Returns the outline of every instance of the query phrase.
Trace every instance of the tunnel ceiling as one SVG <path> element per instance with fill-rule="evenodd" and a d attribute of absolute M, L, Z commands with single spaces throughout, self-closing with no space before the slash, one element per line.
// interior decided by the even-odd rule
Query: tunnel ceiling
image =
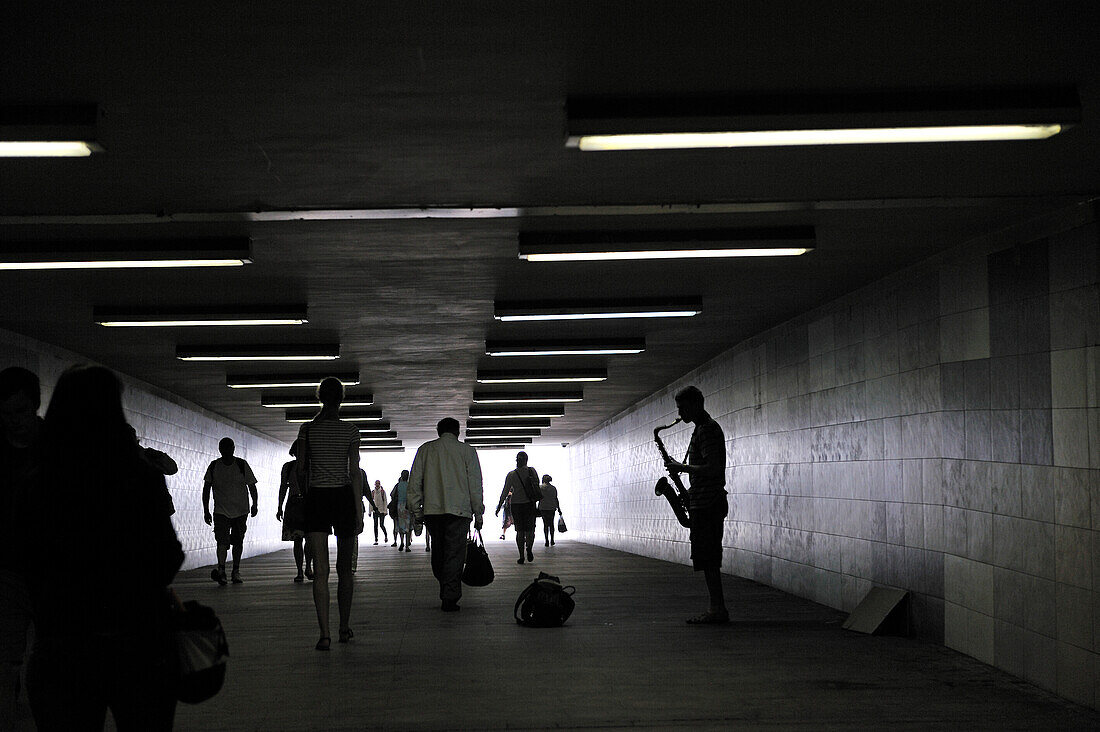
<path fill-rule="evenodd" d="M 432 437 L 437 419 L 468 414 L 477 368 L 605 366 L 608 380 L 583 386 L 584 398 L 544 430 L 535 443 L 569 442 L 744 338 L 947 248 L 1093 196 L 1100 182 L 1100 67 L 1097 12 L 1089 3 L 1058 9 L 1035 3 L 503 3 L 103 3 L 87 4 L 7 3 L 0 12 L 0 102 L 97 102 L 99 139 L 107 151 L 85 159 L 0 159 L 0 247 L 20 239 L 249 236 L 255 263 L 234 269 L 0 273 L 0 326 L 76 351 L 274 437 L 288 440 L 297 432 L 279 410 L 260 407 L 259 391 L 226 388 L 226 374 L 274 370 L 259 366 L 177 361 L 176 345 L 323 342 L 341 346 L 337 370 L 355 370 L 406 445 Z M 1082 123 L 1047 141 L 588 153 L 565 147 L 565 103 L 568 95 L 668 95 L 1076 85 Z M 517 259 L 517 232 L 770 226 L 816 226 L 818 249 L 800 258 L 537 264 Z M 226 305 L 306 302 L 310 324 L 293 328 L 107 329 L 92 323 L 93 307 Z M 656 297 L 701 297 L 702 314 L 688 319 L 522 324 L 494 322 L 493 300 Z M 510 359 L 485 356 L 485 339 L 541 339 L 644 335 L 647 350 L 639 355 Z"/>

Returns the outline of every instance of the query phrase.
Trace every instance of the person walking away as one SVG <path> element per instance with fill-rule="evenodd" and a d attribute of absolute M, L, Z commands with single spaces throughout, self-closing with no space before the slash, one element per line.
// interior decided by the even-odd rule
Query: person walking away
<path fill-rule="evenodd" d="M 329 651 L 331 644 L 329 625 L 329 586 L 330 562 L 328 548 L 328 535 L 335 534 L 337 541 L 337 597 L 339 612 L 339 642 L 348 643 L 354 635 L 350 623 L 354 585 L 352 559 L 363 524 L 362 484 L 359 463 L 359 432 L 355 424 L 339 420 L 339 408 L 344 396 L 343 384 L 335 377 L 325 377 L 317 387 L 317 396 L 322 405 L 320 412 L 311 422 L 303 424 L 299 432 L 298 481 L 306 488 L 305 513 L 306 532 L 313 550 L 315 575 L 313 596 L 320 632 L 315 648 L 320 651 Z"/>
<path fill-rule="evenodd" d="M 385 523 L 387 513 L 386 508 L 387 503 L 385 491 L 381 484 L 380 480 L 376 480 L 369 499 L 370 509 L 370 514 L 373 520 L 374 542 L 375 546 L 379 544 L 378 537 L 379 528 L 381 528 L 384 543 L 388 543 L 389 539 Z"/>
<path fill-rule="evenodd" d="M 505 500 L 503 507 L 502 532 L 500 539 L 502 540 L 506 539 L 506 532 L 513 524 L 513 520 L 511 508 L 511 493 L 509 493 Z"/>
<path fill-rule="evenodd" d="M 0 531 L 4 537 L 12 537 L 16 529 L 14 515 L 17 487 L 23 484 L 37 462 L 37 448 L 42 430 L 43 421 L 38 415 L 41 399 L 40 381 L 34 373 L 21 367 L 9 367 L 0 372 L 0 500 Z M 0 731 L 15 729 L 22 666 L 26 649 L 28 629 L 31 621 L 30 599 L 20 571 L 17 552 L 9 551 L 0 556 Z"/>
<path fill-rule="evenodd" d="M 558 490 L 552 483 L 552 477 L 547 474 L 543 476 L 540 488 L 543 497 L 538 504 L 538 511 L 543 523 L 544 535 L 544 546 L 551 546 L 555 545 L 555 515 L 561 511 L 558 499 Z"/>
<path fill-rule="evenodd" d="M 295 459 L 287 462 L 282 466 L 276 520 L 282 522 L 282 541 L 293 541 L 293 552 L 297 573 L 292 581 L 302 583 L 307 575 L 312 579 L 312 553 L 309 549 L 305 531 L 304 497 L 300 491 Z M 289 454 L 296 459 L 299 442 L 295 440 L 290 447 Z M 303 562 L 306 567 L 303 575 Z"/>
<path fill-rule="evenodd" d="M 411 522 L 408 515 L 407 506 L 408 471 L 402 471 L 402 479 L 395 485 L 391 495 L 393 500 L 395 519 L 395 532 L 400 539 L 399 551 L 411 552 Z"/>
<path fill-rule="evenodd" d="M 688 386 L 675 395 L 675 400 L 679 417 L 685 422 L 695 425 L 689 444 L 686 464 L 669 459 L 666 463 L 667 470 L 688 474 L 690 481 L 688 493 L 688 510 L 690 521 L 691 556 L 694 570 L 703 572 L 709 593 L 709 605 L 707 611 L 686 621 L 690 624 L 718 624 L 729 622 L 729 614 L 725 604 L 721 575 L 723 526 L 728 512 L 728 501 L 725 487 L 725 444 L 723 430 L 704 409 L 704 398 L 700 390 L 694 386 Z"/>
<path fill-rule="evenodd" d="M 399 527 L 399 522 L 398 499 L 402 491 L 401 484 L 404 483 L 407 490 L 408 470 L 403 470 L 400 475 L 400 479 L 391 490 L 390 494 L 390 499 L 387 505 L 387 510 L 392 522 L 394 538 L 391 547 L 396 547 L 398 543 Z M 403 541 L 400 550 L 404 549 Z"/>
<path fill-rule="evenodd" d="M 26 579 L 35 614 L 35 640 L 26 671 L 28 698 L 39 732 L 103 729 L 108 708 L 119 731 L 159 732 L 172 729 L 176 702 L 175 652 L 169 586 L 184 559 L 183 550 L 156 491 L 164 476 L 143 458 L 128 429 L 122 407 L 120 382 L 110 370 L 97 366 L 78 366 L 65 371 L 56 383 L 44 421 L 39 468 L 26 485 L 18 509 L 17 547 L 34 547 L 34 562 L 25 562 Z M 81 510 L 58 510 L 66 506 L 79 506 Z M 89 540 L 89 526 L 95 528 L 94 540 Z"/>
<path fill-rule="evenodd" d="M 505 483 L 495 512 L 498 516 L 507 497 L 511 494 L 511 509 L 517 533 L 516 540 L 520 555 L 517 564 L 523 564 L 525 560 L 529 562 L 534 561 L 533 548 L 536 512 L 535 493 L 539 481 L 537 471 L 527 465 L 528 456 L 523 450 L 516 454 L 517 468 L 507 474 Z"/>
<path fill-rule="evenodd" d="M 452 418 L 444 418 L 437 425 L 438 438 L 423 444 L 415 455 L 409 480 L 407 502 L 413 522 L 423 521 L 435 539 L 435 546 L 431 554 L 432 572 L 439 583 L 441 608 L 445 612 L 458 611 L 461 594 L 461 579 L 471 518 L 475 529 L 480 530 L 483 524 L 484 505 L 481 467 L 476 449 L 458 440 L 459 422 Z"/>
<path fill-rule="evenodd" d="M 203 494 L 204 520 L 208 525 L 213 524 L 217 548 L 217 567 L 211 571 L 211 578 L 221 586 L 227 585 L 225 567 L 228 549 L 232 547 L 233 564 L 232 582 L 239 585 L 243 582 L 239 570 L 249 513 L 255 518 L 258 511 L 257 479 L 246 460 L 234 456 L 235 444 L 231 438 L 225 437 L 219 441 L 220 458 L 211 462 L 204 477 Z M 214 512 L 212 517 L 209 506 L 211 492 L 214 498 Z M 253 503 L 249 509 L 249 495 Z"/>

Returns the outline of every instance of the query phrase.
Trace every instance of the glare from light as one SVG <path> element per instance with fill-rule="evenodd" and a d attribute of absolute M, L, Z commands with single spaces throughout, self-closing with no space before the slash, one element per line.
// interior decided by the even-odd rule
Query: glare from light
<path fill-rule="evenodd" d="M 91 155 L 93 151 L 93 146 L 87 142 L 79 141 L 0 141 L 0 157 L 86 157 Z"/>
<path fill-rule="evenodd" d="M 404 452 L 405 450 L 404 446 L 381 445 L 371 445 L 360 445 L 359 448 L 360 451 L 368 450 L 377 451 Z"/>
<path fill-rule="evenodd" d="M 488 433 L 500 430 L 526 430 L 541 429 L 541 428 L 524 425 L 510 426 L 512 425 L 497 425 L 489 427 L 480 427 L 472 424 L 468 424 L 466 430 L 468 434 L 476 432 L 481 436 L 489 436 Z"/>
<path fill-rule="evenodd" d="M 260 406 L 267 408 L 320 408 L 322 404 L 318 401 L 307 402 L 303 400 L 274 403 L 265 403 Z M 341 407 L 362 407 L 373 406 L 373 400 L 369 401 L 357 400 L 348 400 L 341 402 Z"/>
<path fill-rule="evenodd" d="M 829 129 L 784 130 L 603 135 L 580 136 L 577 146 L 581 151 L 599 151 L 792 146 L 848 144 L 871 144 L 1023 140 L 1046 139 L 1062 131 L 1061 124 L 1005 124 L 916 127 Z"/>
<path fill-rule="evenodd" d="M 367 437 L 361 435 L 359 439 L 362 442 L 387 442 L 392 444 L 396 438 L 388 437 Z"/>
<path fill-rule="evenodd" d="M 557 320 L 617 319 L 632 318 L 688 317 L 699 314 L 700 310 L 682 310 L 678 311 L 626 312 L 550 314 L 508 315 L 495 317 L 503 322 Z"/>
<path fill-rule="evenodd" d="M 106 327 L 179 327 L 202 326 L 258 326 L 301 325 L 307 322 L 303 319 L 278 318 L 270 319 L 217 319 L 195 320 L 143 320 L 97 321 L 99 325 Z"/>
<path fill-rule="evenodd" d="M 378 416 L 350 416 L 340 415 L 339 420 L 347 422 L 361 422 L 382 421 L 384 417 Z M 288 418 L 286 422 L 300 424 L 313 421 L 314 417 L 302 417 L 298 418 Z"/>
<path fill-rule="evenodd" d="M 597 382 L 606 380 L 607 376 L 531 376 L 527 377 L 477 377 L 477 382 L 487 384 L 522 383 L 561 383 L 584 382 Z"/>
<path fill-rule="evenodd" d="M 617 355 L 641 353 L 644 349 L 640 347 L 632 347 L 628 348 L 601 348 L 591 349 L 579 348 L 548 350 L 526 350 L 504 351 L 487 351 L 487 355 L 497 357 L 524 356 L 584 355 Z"/>
<path fill-rule="evenodd" d="M 315 387 L 319 385 L 320 379 L 309 381 L 262 382 L 233 384 L 226 384 L 230 388 L 238 389 L 245 388 L 274 388 Z M 360 384 L 359 380 L 340 380 L 344 386 L 354 386 Z"/>
<path fill-rule="evenodd" d="M 787 248 L 735 248 L 644 250 L 622 251 L 558 252 L 520 254 L 520 258 L 529 261 L 551 262 L 574 261 L 654 260 L 663 259 L 756 257 L 797 256 L 810 252 L 811 248 L 795 247 Z"/>
<path fill-rule="evenodd" d="M 475 396 L 472 401 L 476 404 L 524 404 L 547 403 L 555 403 L 578 402 L 582 401 L 582 397 L 572 396 L 532 397 L 525 397 L 521 395 L 516 396 L 484 398 Z"/>
<path fill-rule="evenodd" d="M 189 361 L 306 361 L 322 361 L 339 359 L 339 355 L 323 354 L 313 354 L 309 355 L 211 355 L 177 356 L 178 360 Z"/>
<path fill-rule="evenodd" d="M 533 412 L 524 414 L 514 413 L 489 414 L 483 415 L 469 415 L 468 420 L 491 419 L 513 419 L 536 418 L 559 418 L 564 416 L 564 410 L 556 410 L 558 411 Z"/>
<path fill-rule="evenodd" d="M 104 260 L 82 261 L 22 261 L 10 262 L 0 261 L 0 270 L 55 270 L 78 269 L 125 269 L 148 268 L 176 268 L 242 266 L 251 262 L 251 260 L 237 259 L 177 259 L 145 260 Z"/>

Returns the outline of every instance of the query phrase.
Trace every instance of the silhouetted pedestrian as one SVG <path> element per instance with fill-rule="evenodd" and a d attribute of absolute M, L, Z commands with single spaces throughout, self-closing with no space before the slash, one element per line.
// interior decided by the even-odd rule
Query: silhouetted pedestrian
<path fill-rule="evenodd" d="M 534 560 L 533 549 L 536 515 L 536 491 L 539 481 L 537 471 L 527 465 L 528 456 L 523 450 L 516 454 L 517 468 L 507 474 L 505 483 L 495 512 L 497 516 L 506 500 L 511 496 L 511 509 L 517 533 L 516 541 L 519 552 L 518 564 L 523 564 L 525 560 L 529 562 Z"/>
<path fill-rule="evenodd" d="M 538 511 L 543 523 L 544 535 L 544 546 L 553 546 L 555 542 L 555 522 L 556 514 L 561 512 L 558 497 L 558 490 L 552 483 L 552 477 L 547 474 L 543 476 L 540 488 L 543 497 L 538 503 Z"/>
<path fill-rule="evenodd" d="M 35 613 L 36 638 L 27 669 L 28 697 L 40 732 L 102 729 L 109 708 L 118 730 L 171 730 L 176 701 L 174 649 L 168 587 L 184 559 L 182 548 L 157 496 L 157 486 L 164 477 L 143 458 L 126 424 L 121 403 L 121 385 L 112 372 L 100 366 L 78 366 L 63 373 L 56 385 L 44 420 L 40 464 L 19 506 L 18 546 L 35 547 L 35 560 L 26 575 Z M 88 539 L 88 527 L 95 527 L 94 541 Z"/>
<path fill-rule="evenodd" d="M 281 473 L 278 508 L 275 518 L 282 523 L 282 541 L 293 541 L 293 554 L 297 570 L 293 582 L 302 583 L 307 575 L 312 578 L 312 554 L 309 550 L 305 529 L 305 500 L 298 481 L 296 467 L 296 460 L 290 460 L 282 466 Z M 288 453 L 296 458 L 299 443 L 295 440 Z M 303 562 L 306 567 L 303 575 Z"/>
<path fill-rule="evenodd" d="M 415 454 L 408 486 L 408 507 L 414 521 L 423 521 L 435 537 L 436 545 L 431 558 L 432 571 L 440 586 L 441 609 L 446 612 L 459 610 L 458 600 L 461 596 L 461 579 L 471 518 L 479 531 L 483 524 L 484 507 L 481 468 L 476 449 L 458 440 L 459 424 L 454 418 L 445 418 L 437 424 L 438 438 L 423 444 Z"/>
<path fill-rule="evenodd" d="M 375 480 L 369 499 L 370 514 L 373 522 L 374 538 L 374 544 L 379 545 L 378 536 L 379 528 L 381 528 L 384 543 L 389 543 L 389 538 L 385 523 L 387 514 L 386 505 L 386 493 L 379 480 Z"/>
<path fill-rule="evenodd" d="M 220 458 L 211 462 L 204 477 L 203 496 L 204 519 L 207 524 L 213 524 L 218 564 L 211 572 L 211 578 L 224 586 L 226 582 L 225 564 L 228 550 L 232 546 L 232 582 L 239 585 L 243 582 L 239 569 L 249 512 L 253 518 L 258 512 L 257 479 L 246 460 L 234 456 L 235 444 L 231 438 L 225 437 L 219 441 Z M 214 498 L 214 512 L 212 517 L 209 506 L 211 491 Z M 249 495 L 252 501 L 251 511 L 249 507 Z"/>
<path fill-rule="evenodd" d="M 39 378 L 25 368 L 11 367 L 0 371 L 0 421 L 2 428 L 0 439 L 0 535 L 11 538 L 16 528 L 13 514 L 15 507 L 17 487 L 23 484 L 36 462 L 36 450 L 42 430 L 43 421 L 38 415 L 41 399 Z M 20 570 L 17 551 L 0 552 L 0 730 L 14 729 L 21 670 L 27 644 L 27 632 L 31 619 L 30 601 Z"/>
<path fill-rule="evenodd" d="M 328 535 L 335 533 L 337 540 L 337 558 L 339 623 L 339 642 L 346 643 L 355 635 L 349 625 L 354 586 L 353 555 L 357 546 L 357 538 L 363 527 L 362 480 L 359 464 L 359 430 L 354 424 L 339 419 L 339 408 L 344 395 L 343 383 L 333 377 L 326 377 L 317 387 L 317 396 L 323 407 L 312 421 L 302 425 L 299 435 L 298 481 L 306 487 L 305 522 L 314 557 L 315 580 L 313 587 L 313 597 L 321 635 L 314 648 L 323 651 L 330 650 L 329 609 L 329 586 L 330 562 L 328 550 Z"/>

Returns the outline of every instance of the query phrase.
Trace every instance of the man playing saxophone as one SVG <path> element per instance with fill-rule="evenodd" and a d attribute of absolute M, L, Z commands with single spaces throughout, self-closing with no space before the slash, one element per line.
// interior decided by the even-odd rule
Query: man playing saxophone
<path fill-rule="evenodd" d="M 729 614 L 725 604 L 721 574 L 723 527 L 729 509 L 725 487 L 725 444 L 723 431 L 704 408 L 704 396 L 696 386 L 688 386 L 675 395 L 679 418 L 695 425 L 689 444 L 686 464 L 666 458 L 666 467 L 670 472 L 685 473 L 689 476 L 688 506 L 690 519 L 691 556 L 694 570 L 703 572 L 709 593 L 709 606 L 706 612 L 686 620 L 690 624 L 719 624 L 729 622 Z"/>

